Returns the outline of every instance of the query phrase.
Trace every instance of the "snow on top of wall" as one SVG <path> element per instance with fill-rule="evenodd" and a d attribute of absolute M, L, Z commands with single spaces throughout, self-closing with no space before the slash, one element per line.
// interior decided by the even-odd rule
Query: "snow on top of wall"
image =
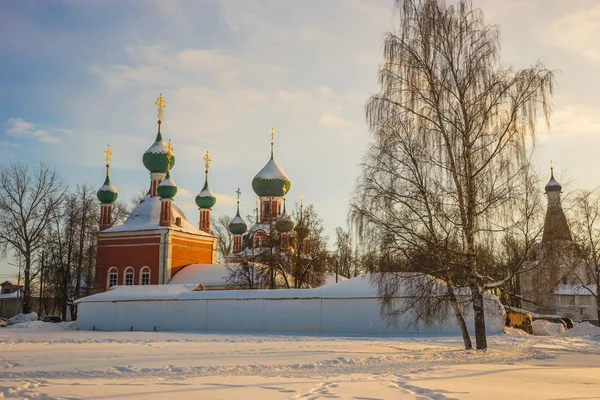
<path fill-rule="evenodd" d="M 160 219 L 161 205 L 160 198 L 156 196 L 154 197 L 147 196 L 138 206 L 136 206 L 124 224 L 106 229 L 103 233 L 149 230 L 162 229 L 167 229 L 205 236 L 210 236 L 209 234 L 196 228 L 189 223 L 181 209 L 172 203 L 173 218 L 181 217 L 181 227 L 174 225 L 170 227 L 160 226 Z"/>
<path fill-rule="evenodd" d="M 263 298 L 267 299 L 316 298 L 368 298 L 379 297 L 377 289 L 372 283 L 372 273 L 337 283 L 310 289 L 280 289 L 201 291 L 192 290 L 203 281 L 191 283 L 188 279 L 192 279 L 196 273 L 200 279 L 202 264 L 186 273 L 185 268 L 175 275 L 171 284 L 167 285 L 123 286 L 115 286 L 108 291 L 77 300 L 77 302 L 100 302 L 134 300 L 156 300 L 173 299 L 180 300 L 203 299 L 258 299 Z M 220 274 L 216 267 L 210 273 Z M 397 293 L 397 296 L 407 295 L 404 293 Z M 187 282 L 184 284 L 178 284 L 174 282 Z M 181 277 L 177 276 L 182 273 Z"/>
<path fill-rule="evenodd" d="M 235 264 L 193 264 L 185 267 L 178 271 L 170 280 L 169 285 L 182 284 L 200 283 L 206 286 L 222 286 L 227 285 L 227 279 L 230 273 L 227 267 L 230 266 L 235 266 Z"/>
<path fill-rule="evenodd" d="M 336 278 L 335 273 L 329 273 L 325 275 L 325 281 L 323 285 L 323 286 L 327 285 L 336 284 Z M 337 277 L 338 282 L 346 281 L 349 279 L 339 274 L 338 275 L 338 279 Z"/>

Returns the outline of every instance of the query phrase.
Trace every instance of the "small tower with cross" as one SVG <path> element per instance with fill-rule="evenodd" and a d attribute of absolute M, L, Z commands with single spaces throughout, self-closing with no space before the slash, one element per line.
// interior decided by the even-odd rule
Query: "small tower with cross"
<path fill-rule="evenodd" d="M 247 225 L 243 219 L 240 215 L 240 198 L 241 192 L 239 187 L 236 192 L 237 196 L 237 212 L 235 217 L 231 221 L 229 225 L 229 230 L 233 236 L 233 247 L 232 252 L 233 254 L 238 253 L 242 250 L 242 236 L 246 233 L 247 229 Z"/>
<path fill-rule="evenodd" d="M 170 174 L 170 167 L 168 167 L 171 159 L 174 153 L 174 148 L 171 143 L 171 141 L 169 141 L 166 146 L 167 152 L 167 172 L 164 180 L 157 186 L 157 193 L 160 198 L 161 203 L 160 226 L 172 226 L 174 221 L 173 220 L 172 203 L 177 191 L 177 187 Z"/>
<path fill-rule="evenodd" d="M 172 153 L 169 157 L 167 146 L 163 141 L 162 134 L 163 112 L 166 107 L 165 101 L 161 93 L 155 102 L 157 109 L 157 115 L 158 131 L 155 141 L 143 155 L 143 163 L 150 173 L 150 188 L 149 192 L 152 197 L 158 196 L 157 188 L 165 177 L 169 169 L 173 168 L 176 159 Z"/>
<path fill-rule="evenodd" d="M 208 182 L 208 173 L 211 161 L 208 150 L 203 158 L 205 169 L 205 182 L 202 189 L 195 199 L 196 204 L 199 208 L 200 214 L 199 225 L 199 229 L 209 234 L 211 229 L 210 224 L 211 209 L 216 203 L 216 195 L 210 190 Z"/>
<path fill-rule="evenodd" d="M 112 153 L 109 145 L 104 151 L 105 159 L 106 174 L 104 183 L 97 193 L 97 197 L 101 203 L 100 208 L 100 219 L 99 230 L 102 231 L 112 226 L 113 223 L 112 216 L 113 205 L 118 196 L 117 190 L 110 181 L 110 164 Z"/>

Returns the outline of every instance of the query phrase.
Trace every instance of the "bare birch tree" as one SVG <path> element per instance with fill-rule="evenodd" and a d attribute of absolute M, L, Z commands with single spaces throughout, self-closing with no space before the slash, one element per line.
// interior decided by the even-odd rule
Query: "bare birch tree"
<path fill-rule="evenodd" d="M 44 164 L 33 167 L 18 163 L 14 163 L 0 168 L 0 242 L 5 253 L 10 252 L 23 260 L 23 268 L 24 284 L 22 308 L 24 313 L 31 313 L 31 287 L 34 276 L 33 265 L 44 243 L 44 233 L 49 220 L 50 213 L 60 203 L 62 194 L 64 190 L 61 178 L 54 169 Z"/>
<path fill-rule="evenodd" d="M 363 234 L 374 226 L 393 233 L 400 227 L 408 225 L 415 235 L 403 227 L 404 237 L 392 236 L 391 245 L 399 249 L 417 238 L 421 241 L 420 247 L 444 248 L 450 250 L 456 267 L 449 276 L 456 275 L 469 287 L 474 317 L 477 349 L 487 349 L 483 293 L 505 283 L 508 277 L 500 279 L 489 274 L 489 269 L 478 261 L 478 250 L 488 240 L 494 241 L 514 227 L 515 205 L 523 201 L 525 176 L 529 174 L 528 141 L 534 140 L 537 116 L 539 112 L 549 121 L 554 80 L 553 73 L 540 63 L 520 71 L 500 66 L 499 28 L 485 24 L 482 10 L 473 8 L 469 1 L 462 0 L 449 6 L 443 0 L 396 0 L 399 23 L 399 31 L 386 34 L 384 45 L 384 62 L 380 70 L 381 92 L 367 101 L 366 112 L 375 147 L 366 158 L 382 179 L 368 183 L 365 178 L 359 182 L 360 206 L 353 210 Z M 392 210 L 383 218 L 379 215 L 378 208 Z"/>

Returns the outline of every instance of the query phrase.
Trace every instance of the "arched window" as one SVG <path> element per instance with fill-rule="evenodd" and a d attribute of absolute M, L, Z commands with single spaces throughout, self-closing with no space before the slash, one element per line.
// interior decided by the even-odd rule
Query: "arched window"
<path fill-rule="evenodd" d="M 107 289 L 111 288 L 112 286 L 116 286 L 118 283 L 118 271 L 116 267 L 112 267 L 108 269 L 107 280 Z"/>
<path fill-rule="evenodd" d="M 149 267 L 145 266 L 141 269 L 140 274 L 140 285 L 150 285 L 150 278 L 151 272 Z"/>
<path fill-rule="evenodd" d="M 265 240 L 266 236 L 264 231 L 256 231 L 253 238 L 253 247 L 257 248 L 259 247 L 263 247 L 265 244 Z"/>
<path fill-rule="evenodd" d="M 134 269 L 131 267 L 127 267 L 124 272 L 124 285 L 133 285 L 134 283 Z"/>

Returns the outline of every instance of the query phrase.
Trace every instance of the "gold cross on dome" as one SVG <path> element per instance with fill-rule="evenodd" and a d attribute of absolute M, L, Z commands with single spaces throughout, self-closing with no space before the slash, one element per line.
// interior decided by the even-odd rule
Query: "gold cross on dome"
<path fill-rule="evenodd" d="M 157 99 L 155 103 L 156 106 L 158 106 L 158 111 L 157 115 L 159 123 L 160 122 L 162 122 L 163 118 L 163 110 L 166 109 L 166 105 L 165 104 L 164 99 L 162 96 L 162 92 Z"/>
<path fill-rule="evenodd" d="M 212 162 L 212 160 L 209 155 L 209 153 L 207 150 L 206 154 L 203 159 L 205 162 L 205 170 L 208 171 L 210 163 Z"/>
<path fill-rule="evenodd" d="M 108 145 L 106 149 L 105 149 L 103 153 L 104 153 L 105 157 L 106 164 L 108 165 L 110 164 L 111 156 L 112 158 L 112 153 L 110 149 L 110 145 Z"/>
<path fill-rule="evenodd" d="M 165 146 L 165 148 L 167 152 L 167 164 L 169 165 L 174 153 L 174 148 L 172 144 L 170 138 L 168 142 Z"/>
<path fill-rule="evenodd" d="M 241 193 L 240 189 L 238 188 L 236 191 L 238 199 L 239 200 Z"/>

